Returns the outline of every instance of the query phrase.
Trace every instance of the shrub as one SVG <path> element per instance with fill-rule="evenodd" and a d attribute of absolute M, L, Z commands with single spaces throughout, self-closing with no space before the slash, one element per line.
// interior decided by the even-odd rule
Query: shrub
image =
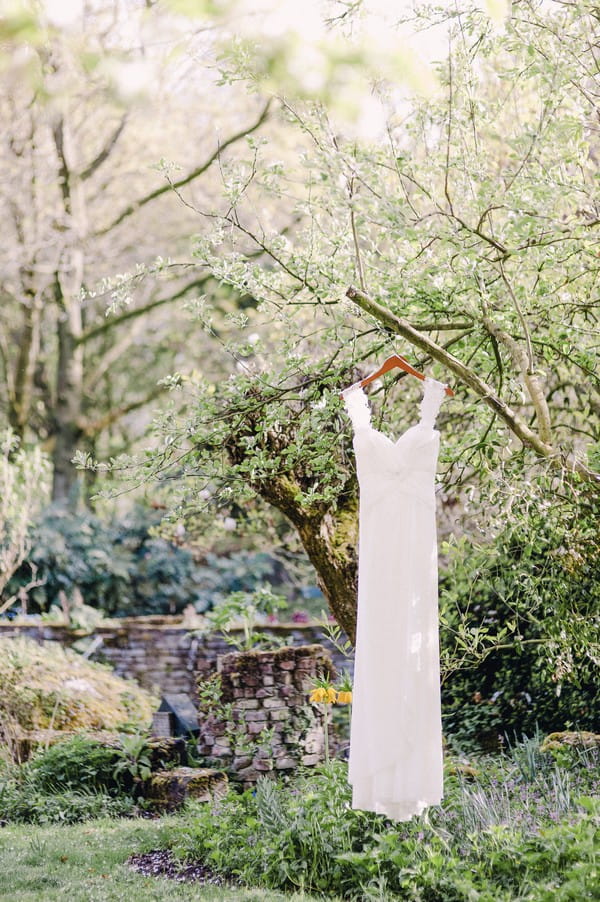
<path fill-rule="evenodd" d="M 54 605 L 59 605 L 61 591 L 69 598 L 79 591 L 87 604 L 107 614 L 114 616 L 176 613 L 192 602 L 201 611 L 204 606 L 198 589 L 198 569 L 190 552 L 152 534 L 152 529 L 161 520 L 159 515 L 139 508 L 123 521 L 105 522 L 90 512 L 75 514 L 61 508 L 49 508 L 33 531 L 29 557 L 8 586 L 14 592 L 28 581 L 32 565 L 36 568 L 37 580 L 42 583 L 29 593 L 30 607 L 46 613 Z"/>
<path fill-rule="evenodd" d="M 7 768 L 0 776 L 0 818 L 6 822 L 71 823 L 102 816 L 113 817 L 129 815 L 135 811 L 135 799 L 140 794 L 141 782 L 150 772 L 150 761 L 146 754 L 146 745 L 143 737 L 121 736 L 114 747 L 108 747 L 89 736 L 73 736 L 36 754 L 34 758 L 22 765 Z"/>
<path fill-rule="evenodd" d="M 291 595 L 291 577 L 274 556 L 264 552 L 237 551 L 227 555 L 208 553 L 202 563 L 197 563 L 190 551 L 154 534 L 161 518 L 159 513 L 138 507 L 122 520 L 112 522 L 103 520 L 90 512 L 75 514 L 61 508 L 48 508 L 31 534 L 29 555 L 8 586 L 9 591 L 15 594 L 31 580 L 31 568 L 35 567 L 37 585 L 28 592 L 29 606 L 32 612 L 48 612 L 54 606 L 60 606 L 60 592 L 70 599 L 80 592 L 86 604 L 110 616 L 126 616 L 179 613 L 190 603 L 200 612 L 217 605 L 235 592 L 253 592 L 266 583 L 285 586 Z M 307 577 L 306 566 L 302 570 L 302 576 Z"/>
<path fill-rule="evenodd" d="M 179 856 L 202 860 L 221 873 L 235 875 L 247 884 L 341 895 L 347 899 L 394 898 L 436 902 L 457 902 L 472 899 L 481 902 L 508 902 L 516 897 L 542 901 L 593 898 L 598 882 L 595 845 L 600 827 L 600 804 L 589 798 L 599 791 L 596 752 L 583 757 L 577 769 L 568 774 L 559 770 L 551 756 L 542 756 L 536 743 L 518 747 L 502 759 L 485 758 L 478 777 L 462 778 L 460 768 L 447 776 L 444 806 L 430 809 L 408 823 L 393 823 L 381 816 L 351 809 L 345 764 L 338 762 L 287 783 L 263 779 L 253 792 L 229 796 L 212 811 L 206 806 L 190 805 L 183 825 L 167 839 Z"/>
<path fill-rule="evenodd" d="M 286 595 L 290 594 L 291 577 L 277 558 L 266 552 L 240 550 L 227 555 L 220 555 L 208 552 L 205 557 L 205 561 L 199 568 L 199 595 L 204 607 L 209 608 L 216 607 L 234 593 L 253 593 L 264 585 L 287 589 Z M 310 567 L 303 566 L 304 559 L 300 558 L 294 565 L 301 568 L 301 578 L 309 578 Z"/>
<path fill-rule="evenodd" d="M 118 779 L 116 768 L 121 756 L 117 749 L 107 747 L 90 738 L 83 736 L 73 736 L 48 748 L 34 757 L 24 768 L 30 786 L 43 793 L 51 793 L 57 790 L 104 790 L 113 793 L 123 790 L 123 785 Z"/>
<path fill-rule="evenodd" d="M 464 666 L 446 678 L 443 687 L 444 730 L 465 747 L 472 744 L 495 745 L 500 737 L 534 732 L 537 725 L 544 733 L 568 728 L 593 730 L 600 719 L 600 697 L 597 691 L 598 636 L 600 629 L 600 548 L 597 526 L 600 502 L 597 493 L 584 484 L 564 497 L 539 481 L 525 498 L 515 499 L 510 518 L 505 518 L 493 540 L 482 542 L 464 536 L 446 547 L 446 562 L 440 573 L 441 640 L 443 660 L 464 658 Z"/>

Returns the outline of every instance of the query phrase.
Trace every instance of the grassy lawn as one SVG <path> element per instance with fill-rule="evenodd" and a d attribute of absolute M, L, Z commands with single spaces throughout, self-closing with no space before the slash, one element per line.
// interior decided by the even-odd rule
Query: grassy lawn
<path fill-rule="evenodd" d="M 160 837 L 174 821 L 173 817 L 159 820 L 97 820 L 71 826 L 8 826 L 0 829 L 0 898 L 16 902 L 105 902 L 149 900 L 200 900 L 204 902 L 266 902 L 270 900 L 285 900 L 289 902 L 308 902 L 313 898 L 302 894 L 289 895 L 263 890 L 204 887 L 194 884 L 178 884 L 173 880 L 146 877 L 133 872 L 124 864 L 131 853 L 148 851 L 161 845 Z"/>

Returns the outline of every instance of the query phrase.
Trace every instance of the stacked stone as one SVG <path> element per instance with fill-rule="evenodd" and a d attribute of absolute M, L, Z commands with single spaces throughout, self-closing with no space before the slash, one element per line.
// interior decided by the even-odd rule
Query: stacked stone
<path fill-rule="evenodd" d="M 299 765 L 312 766 L 323 760 L 324 744 L 323 707 L 310 704 L 308 698 L 314 679 L 325 674 L 332 675 L 333 668 L 330 655 L 319 645 L 284 647 L 275 651 L 228 654 L 217 659 L 220 679 L 220 702 L 211 712 L 200 707 L 198 749 L 201 756 L 210 759 L 213 766 L 228 770 L 231 778 L 241 781 L 248 787 L 265 773 L 291 770 Z M 228 714 L 227 720 L 223 716 L 223 708 Z"/>

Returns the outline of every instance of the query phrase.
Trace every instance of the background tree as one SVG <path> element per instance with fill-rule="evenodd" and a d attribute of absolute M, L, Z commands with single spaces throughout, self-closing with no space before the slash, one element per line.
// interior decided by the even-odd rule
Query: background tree
<path fill-rule="evenodd" d="M 0 189 L 0 210 L 4 226 L 0 288 L 0 403 L 4 418 L 18 436 L 42 441 L 51 454 L 53 475 L 52 499 L 63 502 L 72 496 L 76 474 L 71 462 L 77 448 L 111 455 L 129 446 L 136 431 L 131 415 L 144 410 L 165 389 L 158 381 L 175 367 L 208 351 L 201 329 L 190 336 L 190 320 L 175 302 L 209 288 L 210 273 L 191 264 L 186 253 L 191 216 L 174 201 L 171 185 L 192 187 L 196 197 L 210 198 L 216 163 L 265 122 L 267 105 L 245 100 L 238 117 L 234 95 L 229 93 L 230 110 L 225 114 L 216 114 L 206 75 L 202 91 L 183 87 L 187 72 L 177 62 L 177 50 L 191 41 L 174 18 L 135 1 L 126 6 L 105 2 L 87 7 L 60 29 L 31 14 L 20 44 L 0 73 L 4 85 L 0 101 L 5 124 L 0 145 L 3 173 Z M 163 159 L 169 155 L 190 161 L 184 168 Z M 118 304 L 118 314 L 105 316 L 109 299 Z M 225 125 L 225 137 L 215 136 L 215 127 Z M 175 259 L 157 259 L 158 251 Z"/>

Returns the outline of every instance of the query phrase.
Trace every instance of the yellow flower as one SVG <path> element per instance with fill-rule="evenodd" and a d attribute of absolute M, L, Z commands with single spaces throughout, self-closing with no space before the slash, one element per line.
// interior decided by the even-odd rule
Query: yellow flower
<path fill-rule="evenodd" d="M 312 702 L 330 704 L 334 703 L 337 698 L 337 692 L 334 688 L 321 686 L 312 690 L 308 699 Z"/>
<path fill-rule="evenodd" d="M 343 704 L 348 704 L 352 703 L 352 691 L 339 691 L 337 699 L 338 703 Z"/>

